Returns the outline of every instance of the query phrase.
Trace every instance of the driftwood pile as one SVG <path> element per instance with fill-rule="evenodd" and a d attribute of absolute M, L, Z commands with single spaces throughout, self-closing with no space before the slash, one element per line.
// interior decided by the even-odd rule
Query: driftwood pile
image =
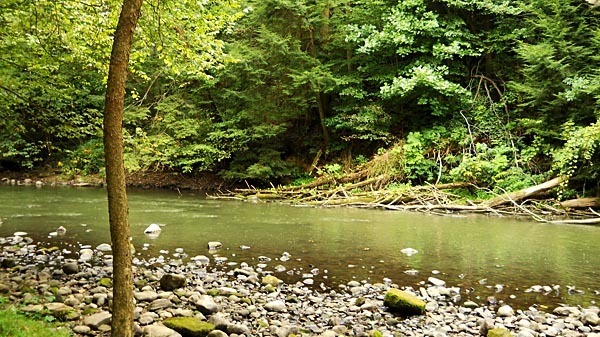
<path fill-rule="evenodd" d="M 365 171 L 355 173 L 339 178 L 324 176 L 308 184 L 298 186 L 276 187 L 265 189 L 257 189 L 251 186 L 245 189 L 237 189 L 208 196 L 214 199 L 229 199 L 256 202 L 281 202 L 300 206 L 376 208 L 392 210 L 405 210 L 426 212 L 446 216 L 455 216 L 460 213 L 485 213 L 499 215 L 522 215 L 530 217 L 540 222 L 553 223 L 600 224 L 600 198 L 588 198 L 576 199 L 559 202 L 548 197 L 548 191 L 560 185 L 564 178 L 558 177 L 538 185 L 515 192 L 498 195 L 485 201 L 471 201 L 452 193 L 452 190 L 462 188 L 479 189 L 468 183 L 455 183 L 408 187 L 404 189 L 386 189 L 391 178 L 384 174 L 368 178 Z"/>

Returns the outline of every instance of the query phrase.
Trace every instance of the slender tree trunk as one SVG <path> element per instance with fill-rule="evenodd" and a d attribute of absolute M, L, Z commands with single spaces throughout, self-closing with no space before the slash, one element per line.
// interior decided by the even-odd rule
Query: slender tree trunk
<path fill-rule="evenodd" d="M 327 154 L 327 149 L 329 145 L 329 134 L 328 129 L 326 123 L 326 112 L 328 108 L 327 105 L 327 101 L 324 93 L 311 87 L 310 89 L 314 91 L 319 117 L 323 135 L 323 146 L 322 151 Z M 308 49 L 309 53 L 312 57 L 316 59 L 316 47 L 313 29 L 309 29 L 310 44 Z"/>
<path fill-rule="evenodd" d="M 327 99 L 324 93 L 319 92 L 315 93 L 317 104 L 320 122 L 322 130 L 323 136 L 323 150 L 326 154 L 329 145 L 330 139 L 328 129 L 326 123 L 326 112 L 328 108 Z"/>
<path fill-rule="evenodd" d="M 128 220 L 128 212 L 124 166 L 123 161 L 123 144 L 122 127 L 125 87 L 131 45 L 134 32 L 139 16 L 142 0 L 123 0 L 123 5 L 114 37 L 110 62 L 104 112 L 104 146 L 110 228 L 112 246 L 114 259 L 113 274 L 112 337 L 133 337 L 133 288 L 132 261 L 130 245 L 130 230 Z"/>

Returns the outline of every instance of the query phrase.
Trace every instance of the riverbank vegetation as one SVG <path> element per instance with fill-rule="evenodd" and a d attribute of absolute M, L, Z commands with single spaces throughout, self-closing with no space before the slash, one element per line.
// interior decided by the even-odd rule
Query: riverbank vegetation
<path fill-rule="evenodd" d="M 513 192 L 559 179 L 553 187 L 536 191 L 535 199 L 553 199 L 536 209 L 564 216 L 569 209 L 598 209 L 600 192 L 600 70 L 600 8 L 592 1 L 575 0 L 479 1 L 442 0 L 386 1 L 260 1 L 145 1 L 135 38 L 128 81 L 124 126 L 125 164 L 130 174 L 173 172 L 190 176 L 216 175 L 222 181 L 258 189 L 274 185 L 305 186 L 282 189 L 305 201 L 333 204 L 343 195 L 347 204 L 409 207 L 451 204 L 462 207 L 517 208 L 539 203 L 530 199 L 506 198 Z M 4 169 L 57 171 L 65 177 L 104 175 L 101 121 L 110 44 L 120 5 L 114 0 L 94 0 L 81 3 L 42 0 L 35 3 L 10 0 L 0 6 L 0 164 Z M 503 195 L 506 202 L 492 207 L 487 199 Z M 311 196 L 299 193 L 310 189 Z"/>
<path fill-rule="evenodd" d="M 13 307 L 8 307 L 0 309 L 0 337 L 67 337 L 72 336 L 70 328 L 65 328 L 61 329 L 56 327 L 52 327 L 47 323 L 41 320 L 27 317 L 22 314 L 16 309 Z"/>

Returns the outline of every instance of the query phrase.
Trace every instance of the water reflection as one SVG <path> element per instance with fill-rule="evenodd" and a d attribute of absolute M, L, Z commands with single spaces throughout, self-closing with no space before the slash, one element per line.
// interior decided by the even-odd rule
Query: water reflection
<path fill-rule="evenodd" d="M 387 279 L 395 283 L 417 287 L 431 276 L 445 280 L 448 286 L 461 286 L 463 299 L 472 299 L 482 303 L 489 295 L 521 306 L 539 302 L 548 304 L 563 303 L 588 305 L 598 300 L 600 255 L 597 246 L 600 235 L 600 227 L 543 224 L 482 216 L 444 217 L 413 213 L 351 209 L 319 209 L 270 204 L 207 200 L 195 194 L 180 195 L 166 191 L 133 191 L 129 193 L 131 231 L 138 258 L 184 256 L 176 251 L 183 251 L 188 256 L 205 256 L 230 263 L 246 262 L 252 265 L 266 264 L 268 270 L 281 269 L 279 276 L 289 282 L 302 281 L 304 276 L 316 268 L 320 271 L 312 277 L 316 285 L 323 283 L 332 286 L 354 279 L 380 283 Z M 16 231 L 26 231 L 32 237 L 52 245 L 64 245 L 76 252 L 79 244 L 99 245 L 110 241 L 108 226 L 107 204 L 104 190 L 89 188 L 36 188 L 0 186 L 0 236 L 12 235 Z M 208 241 L 220 241 L 224 246 L 211 257 L 207 246 Z M 159 233 L 143 234 L 150 224 L 161 224 Z M 48 236 L 61 226 L 67 230 L 65 236 Z M 269 262 L 258 261 L 260 256 L 270 258 Z M 585 292 L 568 292 L 569 287 Z"/>

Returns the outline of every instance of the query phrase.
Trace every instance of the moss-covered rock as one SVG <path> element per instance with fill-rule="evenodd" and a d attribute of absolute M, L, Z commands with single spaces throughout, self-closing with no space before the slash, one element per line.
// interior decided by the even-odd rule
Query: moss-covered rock
<path fill-rule="evenodd" d="M 184 337 L 204 337 L 208 335 L 211 331 L 215 329 L 214 325 L 208 322 L 202 321 L 194 317 L 175 317 L 171 318 L 168 318 L 163 321 L 164 325 L 178 332 Z"/>
<path fill-rule="evenodd" d="M 206 291 L 207 295 L 208 295 L 215 297 L 220 295 L 218 294 L 220 294 L 218 289 L 210 289 Z"/>
<path fill-rule="evenodd" d="M 273 287 L 277 287 L 280 282 L 282 282 L 281 280 L 276 277 L 272 275 L 267 275 L 262 278 L 261 283 L 263 285 L 272 285 Z"/>
<path fill-rule="evenodd" d="M 369 336 L 372 337 L 383 337 L 383 334 L 378 330 L 374 330 L 370 332 Z"/>
<path fill-rule="evenodd" d="M 496 328 L 488 331 L 487 336 L 488 337 L 514 337 L 507 329 L 503 328 Z"/>
<path fill-rule="evenodd" d="M 98 281 L 98 285 L 99 285 L 106 288 L 112 288 L 113 284 L 113 282 L 111 278 L 102 278 Z"/>
<path fill-rule="evenodd" d="M 384 305 L 388 307 L 389 311 L 394 312 L 400 315 L 404 316 L 419 315 L 424 313 L 426 303 L 415 296 L 407 292 L 397 289 L 391 289 L 387 291 L 384 300 Z"/>
<path fill-rule="evenodd" d="M 262 291 L 266 293 L 272 293 L 276 291 L 276 287 L 270 284 L 268 284 L 262 287 Z"/>

